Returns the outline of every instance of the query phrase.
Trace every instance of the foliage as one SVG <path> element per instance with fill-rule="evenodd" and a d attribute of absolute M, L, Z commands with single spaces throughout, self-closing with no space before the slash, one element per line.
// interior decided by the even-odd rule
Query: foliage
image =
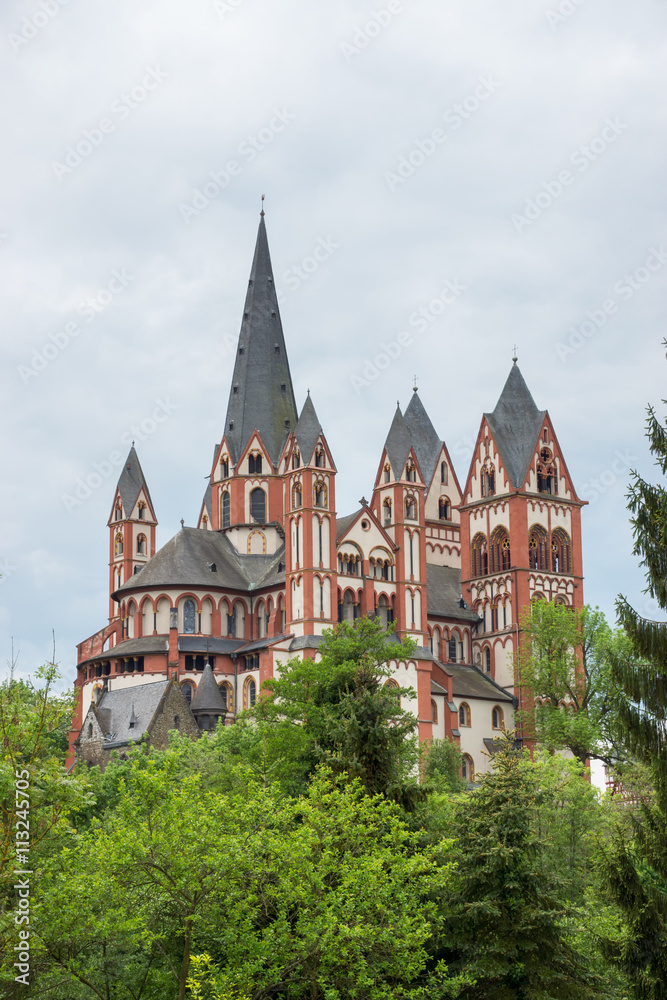
<path fill-rule="evenodd" d="M 599 609 L 586 606 L 581 610 L 540 600 L 520 619 L 525 641 L 518 658 L 522 686 L 529 688 L 538 700 L 534 712 L 521 712 L 524 736 L 549 749 L 567 748 L 584 764 L 588 758 L 600 759 L 609 765 L 617 764 L 627 757 L 619 737 L 618 701 L 611 661 L 633 657 L 626 634 L 611 629 Z"/>
<path fill-rule="evenodd" d="M 425 787 L 432 792 L 461 792 L 467 787 L 461 776 L 462 770 L 462 754 L 458 746 L 449 740 L 432 739 L 427 743 L 422 745 L 422 777 Z"/>
<path fill-rule="evenodd" d="M 534 771 L 528 764 L 527 755 L 515 749 L 513 739 L 505 734 L 501 748 L 494 757 L 494 769 L 483 776 L 479 789 L 461 797 L 454 828 L 458 838 L 456 887 L 451 899 L 444 946 L 445 958 L 451 960 L 453 969 L 466 969 L 476 982 L 460 993 L 465 1000 L 493 1000 L 590 997 L 592 985 L 584 969 L 582 958 L 571 946 L 564 926 L 567 913 L 564 888 L 547 862 L 543 846 L 535 831 L 535 817 L 540 801 L 540 792 Z"/>
<path fill-rule="evenodd" d="M 389 687 L 384 684 L 393 672 L 387 664 L 391 660 L 408 660 L 417 648 L 412 640 L 398 641 L 374 620 L 362 617 L 352 625 L 345 623 L 325 632 L 320 648 L 321 659 L 291 660 L 276 677 L 265 683 L 266 695 L 255 708 L 254 716 L 272 728 L 272 738 L 288 746 L 294 741 L 302 748 L 302 760 L 311 774 L 318 763 L 325 763 L 337 774 L 345 773 L 360 779 L 369 794 L 383 793 L 409 807 L 421 796 L 414 774 L 418 758 L 415 716 L 401 705 L 401 696 L 414 697 L 412 689 Z"/>

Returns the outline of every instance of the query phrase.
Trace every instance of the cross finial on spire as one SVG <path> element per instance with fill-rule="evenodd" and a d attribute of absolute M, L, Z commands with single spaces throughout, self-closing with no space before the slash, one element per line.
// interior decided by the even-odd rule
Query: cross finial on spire
<path fill-rule="evenodd" d="M 418 390 L 417 381 L 417 377 L 415 374 L 413 377 L 414 382 L 413 387 L 413 392 L 417 392 Z"/>
<path fill-rule="evenodd" d="M 517 354 L 517 350 L 518 350 L 516 343 L 513 348 L 513 355 L 512 359 L 514 364 L 516 364 L 518 360 Z"/>
<path fill-rule="evenodd" d="M 260 217 L 264 218 L 265 214 L 263 204 L 265 199 L 265 195 L 263 193 L 261 196 L 262 207 L 261 208 Z"/>

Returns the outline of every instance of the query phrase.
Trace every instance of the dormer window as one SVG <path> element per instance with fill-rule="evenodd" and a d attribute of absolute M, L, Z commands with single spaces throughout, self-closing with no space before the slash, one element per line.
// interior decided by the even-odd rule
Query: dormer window
<path fill-rule="evenodd" d="M 249 457 L 249 474 L 262 474 L 262 454 L 251 454 Z"/>

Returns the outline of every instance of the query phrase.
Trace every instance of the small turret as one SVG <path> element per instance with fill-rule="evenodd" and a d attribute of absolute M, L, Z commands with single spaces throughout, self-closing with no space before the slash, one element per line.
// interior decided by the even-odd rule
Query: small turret
<path fill-rule="evenodd" d="M 155 553 L 157 520 L 148 487 L 133 444 L 118 481 L 108 525 L 110 532 L 110 562 L 109 589 L 110 599 L 109 620 L 113 620 L 119 617 L 119 606 L 110 596 L 144 566 Z"/>

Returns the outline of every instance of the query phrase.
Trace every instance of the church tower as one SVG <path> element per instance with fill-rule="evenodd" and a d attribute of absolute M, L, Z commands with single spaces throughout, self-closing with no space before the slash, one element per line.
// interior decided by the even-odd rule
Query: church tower
<path fill-rule="evenodd" d="M 482 619 L 473 642 L 473 661 L 504 688 L 517 694 L 524 709 L 530 708 L 530 693 L 521 689 L 521 679 L 515 667 L 514 655 L 522 643 L 521 617 L 536 600 L 552 601 L 574 608 L 583 607 L 583 578 L 581 532 L 581 509 L 584 504 L 577 495 L 547 411 L 538 409 L 515 361 L 494 411 L 483 416 L 464 492 L 461 516 L 462 591 L 466 600 Z"/>
<path fill-rule="evenodd" d="M 422 645 L 426 644 L 428 636 L 426 589 L 425 481 L 416 453 L 410 428 L 398 405 L 385 444 L 374 487 L 371 509 L 394 543 L 396 563 L 396 593 L 394 615 L 398 634 L 410 634 Z"/>
<path fill-rule="evenodd" d="M 309 393 L 294 432 L 288 439 L 283 454 L 286 563 L 286 615 L 289 630 L 301 635 L 321 635 L 324 628 L 331 628 L 337 619 L 336 526 L 335 488 L 336 469 Z"/>
<path fill-rule="evenodd" d="M 297 412 L 274 282 L 263 211 L 262 211 L 241 325 L 222 441 L 216 448 L 209 486 L 203 503 L 198 526 L 226 533 L 239 554 L 271 554 L 277 550 L 283 540 L 283 483 L 278 469 L 280 456 L 286 439 L 296 426 Z"/>
<path fill-rule="evenodd" d="M 120 605 L 110 597 L 118 588 L 140 570 L 155 555 L 157 522 L 147 484 L 133 443 L 118 482 L 108 524 L 110 535 L 109 586 L 109 620 L 113 621 L 120 616 Z"/>

